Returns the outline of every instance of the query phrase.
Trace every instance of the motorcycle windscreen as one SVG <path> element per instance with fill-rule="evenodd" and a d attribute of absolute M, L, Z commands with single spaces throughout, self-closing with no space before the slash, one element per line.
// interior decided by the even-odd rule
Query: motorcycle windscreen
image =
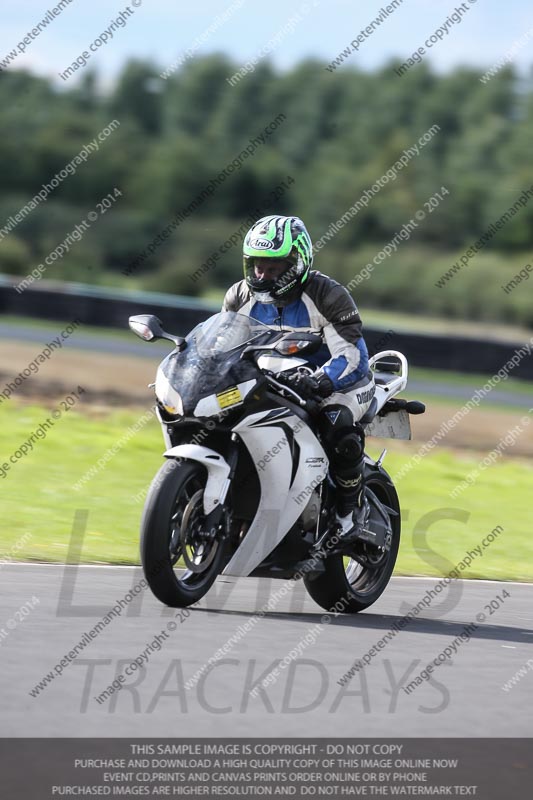
<path fill-rule="evenodd" d="M 262 338 L 269 339 L 273 334 L 268 327 L 246 316 L 232 312 L 221 312 L 197 326 L 186 338 L 187 346 L 182 352 L 174 351 L 160 364 L 158 374 L 162 373 L 168 386 L 165 391 L 165 381 L 158 381 L 156 386 L 159 398 L 164 405 L 176 406 L 175 392 L 179 395 L 181 402 L 181 413 L 188 415 L 192 413 L 201 399 L 243 382 L 257 377 L 258 371 L 255 365 L 247 361 L 241 361 L 240 357 L 243 350 L 250 341 L 258 341 Z"/>

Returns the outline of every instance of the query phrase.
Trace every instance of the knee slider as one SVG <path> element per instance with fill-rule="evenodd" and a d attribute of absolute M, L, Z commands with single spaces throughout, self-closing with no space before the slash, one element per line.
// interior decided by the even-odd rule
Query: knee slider
<path fill-rule="evenodd" d="M 335 445 L 333 451 L 336 464 L 340 467 L 346 466 L 350 466 L 362 460 L 364 452 L 364 438 L 357 429 L 349 432 L 345 432 Z"/>
<path fill-rule="evenodd" d="M 363 427 L 359 423 L 354 422 L 352 412 L 345 406 L 339 404 L 328 406 L 323 410 L 319 419 L 319 431 L 324 445 L 328 452 L 332 468 L 336 473 L 345 471 L 350 474 L 361 469 L 364 455 L 365 436 Z"/>

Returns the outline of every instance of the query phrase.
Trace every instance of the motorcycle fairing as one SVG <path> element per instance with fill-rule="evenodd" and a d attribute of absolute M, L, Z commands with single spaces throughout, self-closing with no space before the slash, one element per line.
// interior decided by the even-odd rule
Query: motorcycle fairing
<path fill-rule="evenodd" d="M 256 515 L 246 535 L 222 574 L 238 577 L 248 576 L 259 566 L 281 541 L 302 513 L 313 491 L 326 477 L 328 469 L 328 459 L 319 441 L 307 424 L 288 409 L 282 408 L 255 413 L 240 421 L 232 430 L 237 433 L 248 450 L 255 464 L 260 484 L 260 498 Z"/>
<path fill-rule="evenodd" d="M 258 381 L 255 379 L 236 384 L 235 386 L 218 393 L 212 394 L 201 399 L 197 404 L 194 410 L 194 416 L 199 417 L 209 417 L 219 415 L 228 408 L 232 408 L 242 404 L 247 396 L 256 386 Z"/>
<path fill-rule="evenodd" d="M 230 467 L 226 460 L 217 452 L 209 448 L 194 444 L 182 444 L 171 448 L 163 454 L 168 458 L 182 458 L 195 461 L 202 464 L 206 468 L 208 475 L 203 497 L 204 512 L 206 516 L 224 502 L 229 486 L 228 476 L 230 471 Z"/>

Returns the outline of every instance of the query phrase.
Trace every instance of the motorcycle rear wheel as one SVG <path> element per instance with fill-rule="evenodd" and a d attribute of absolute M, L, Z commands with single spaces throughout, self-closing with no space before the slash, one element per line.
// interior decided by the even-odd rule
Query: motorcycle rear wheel
<path fill-rule="evenodd" d="M 362 566 L 357 560 L 338 554 L 332 555 L 325 560 L 325 571 L 317 577 L 303 577 L 306 589 L 314 601 L 328 612 L 355 613 L 366 610 L 381 596 L 389 581 L 395 565 L 400 542 L 401 525 L 398 495 L 390 477 L 383 468 L 366 468 L 365 483 L 383 504 L 397 513 L 390 516 L 392 538 L 390 549 L 380 556 L 371 544 L 363 548 L 370 566 Z"/>
<path fill-rule="evenodd" d="M 164 464 L 156 475 L 148 492 L 141 523 L 141 560 L 146 581 L 154 595 L 163 603 L 172 607 L 184 607 L 192 605 L 205 595 L 222 569 L 224 562 L 225 543 L 213 534 L 202 530 L 203 510 L 203 492 L 207 479 L 206 469 L 194 462 L 176 462 L 169 460 Z"/>

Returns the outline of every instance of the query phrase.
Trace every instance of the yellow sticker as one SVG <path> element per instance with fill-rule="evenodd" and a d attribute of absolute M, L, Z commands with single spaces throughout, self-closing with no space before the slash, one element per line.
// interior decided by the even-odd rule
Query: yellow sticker
<path fill-rule="evenodd" d="M 216 395 L 220 408 L 223 409 L 236 405 L 242 402 L 242 396 L 240 390 L 236 387 Z"/>

